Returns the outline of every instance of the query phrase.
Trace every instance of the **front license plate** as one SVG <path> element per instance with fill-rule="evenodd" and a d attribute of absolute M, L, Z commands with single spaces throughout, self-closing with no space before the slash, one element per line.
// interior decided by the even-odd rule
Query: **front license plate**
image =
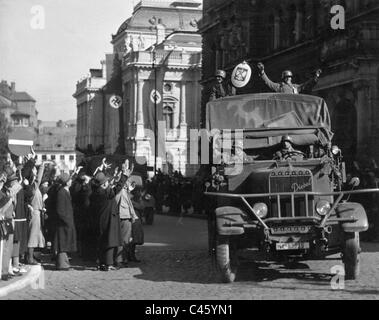
<path fill-rule="evenodd" d="M 283 226 L 281 227 L 276 227 L 272 228 L 272 233 L 275 234 L 281 234 L 294 233 L 305 234 L 311 232 L 311 227 L 309 226 Z"/>
<path fill-rule="evenodd" d="M 309 243 L 277 243 L 276 245 L 276 249 L 279 251 L 290 250 L 294 250 L 309 249 L 310 247 Z"/>

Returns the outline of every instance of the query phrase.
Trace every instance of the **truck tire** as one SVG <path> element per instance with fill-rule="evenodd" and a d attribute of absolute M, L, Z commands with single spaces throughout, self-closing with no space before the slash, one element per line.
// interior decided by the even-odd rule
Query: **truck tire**
<path fill-rule="evenodd" d="M 343 260 L 345 268 L 345 280 L 354 280 L 358 278 L 360 270 L 360 260 L 359 258 L 360 250 L 359 233 L 358 232 L 354 233 L 345 233 Z"/>
<path fill-rule="evenodd" d="M 221 272 L 222 281 L 225 283 L 233 283 L 235 280 L 237 271 L 238 263 L 237 253 L 235 249 L 233 249 L 227 237 L 222 237 L 218 236 L 217 239 L 216 256 L 217 260 L 217 264 L 220 274 Z"/>

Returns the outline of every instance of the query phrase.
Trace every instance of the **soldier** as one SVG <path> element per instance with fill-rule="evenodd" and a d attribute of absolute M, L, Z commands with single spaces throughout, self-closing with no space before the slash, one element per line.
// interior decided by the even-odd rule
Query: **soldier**
<path fill-rule="evenodd" d="M 225 82 L 226 76 L 226 72 L 222 70 L 217 70 L 215 75 L 216 79 L 216 84 L 212 87 L 209 101 L 211 101 L 228 96 L 232 96 L 236 94 L 236 89 L 230 84 Z"/>
<path fill-rule="evenodd" d="M 294 160 L 303 160 L 305 156 L 303 152 L 294 149 L 293 145 L 293 141 L 291 137 L 288 135 L 284 135 L 286 136 L 282 136 L 281 143 L 281 150 L 276 152 L 274 156 L 274 160 L 285 160 L 289 159 Z"/>
<path fill-rule="evenodd" d="M 287 70 L 282 73 L 282 83 L 275 83 L 270 80 L 264 71 L 264 67 L 263 63 L 258 63 L 257 67 L 259 71 L 259 75 L 268 87 L 275 92 L 278 92 L 292 94 L 298 94 L 302 92 L 307 89 L 311 90 L 317 83 L 320 76 L 322 72 L 321 69 L 318 69 L 315 74 L 314 77 L 302 84 L 292 84 L 293 75 L 291 71 Z"/>

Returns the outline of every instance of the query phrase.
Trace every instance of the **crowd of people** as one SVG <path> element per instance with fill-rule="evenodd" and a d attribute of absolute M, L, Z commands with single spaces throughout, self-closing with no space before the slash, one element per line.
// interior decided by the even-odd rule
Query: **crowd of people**
<path fill-rule="evenodd" d="M 6 281 L 27 271 L 29 265 L 41 264 L 36 255 L 36 251 L 49 250 L 57 270 L 71 270 L 70 253 L 77 252 L 87 261 L 97 261 L 98 269 L 103 271 L 116 270 L 127 265 L 129 261 L 139 262 L 135 254 L 136 246 L 144 243 L 141 216 L 143 209 L 143 198 L 147 196 L 141 185 L 130 179 L 133 170 L 127 159 L 122 165 L 122 169 L 109 170 L 110 165 L 104 160 L 91 176 L 81 166 L 71 173 L 58 171 L 52 162 L 43 162 L 37 169 L 34 151 L 20 164 L 16 165 L 9 155 L 5 165 L 0 171 L 0 201 L 1 279 Z"/>

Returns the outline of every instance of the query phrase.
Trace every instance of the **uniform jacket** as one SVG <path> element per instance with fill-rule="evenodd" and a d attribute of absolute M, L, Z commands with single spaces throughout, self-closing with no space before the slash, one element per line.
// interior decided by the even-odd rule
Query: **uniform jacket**
<path fill-rule="evenodd" d="M 289 84 L 283 82 L 279 83 L 272 82 L 268 77 L 264 71 L 261 75 L 262 79 L 265 83 L 272 91 L 277 92 L 291 94 L 298 94 L 302 92 L 307 89 L 310 90 L 316 85 L 317 81 L 317 77 L 315 77 L 302 84 L 293 84 L 289 85 Z"/>
<path fill-rule="evenodd" d="M 225 84 L 225 82 L 223 82 L 220 84 L 218 83 L 213 86 L 211 90 L 211 93 L 209 101 L 211 101 L 228 96 L 232 96 L 236 94 L 236 90 L 233 86 L 229 84 Z"/>

